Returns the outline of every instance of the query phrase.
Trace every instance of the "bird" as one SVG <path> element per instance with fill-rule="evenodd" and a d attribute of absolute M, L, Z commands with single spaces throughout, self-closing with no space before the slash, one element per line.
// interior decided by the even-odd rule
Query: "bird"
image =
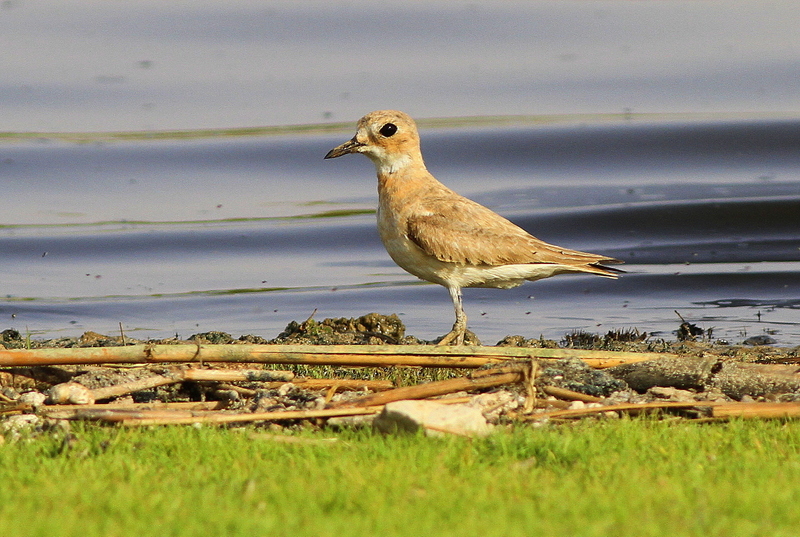
<path fill-rule="evenodd" d="M 421 151 L 419 133 L 415 122 L 408 114 L 395 110 L 379 110 L 367 114 L 358 121 L 356 134 L 351 139 L 329 151 L 324 158 L 331 159 L 350 154 L 360 153 L 371 159 L 376 168 L 378 184 L 377 226 L 381 240 L 392 260 L 407 272 L 423 280 L 444 286 L 448 290 L 455 312 L 455 322 L 451 331 L 440 339 L 438 345 L 464 345 L 467 317 L 463 307 L 462 288 L 478 287 L 507 289 L 516 287 L 527 281 L 533 281 L 565 273 L 585 273 L 614 278 L 623 271 L 603 265 L 623 262 L 611 257 L 567 249 L 544 242 L 488 208 L 458 194 L 440 182 L 427 170 Z"/>

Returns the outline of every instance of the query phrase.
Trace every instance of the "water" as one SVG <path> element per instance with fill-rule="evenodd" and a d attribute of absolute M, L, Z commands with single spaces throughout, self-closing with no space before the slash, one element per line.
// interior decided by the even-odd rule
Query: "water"
<path fill-rule="evenodd" d="M 800 345 L 800 114 L 798 10 L 794 2 L 561 2 L 460 4 L 455 2 L 333 5 L 329 3 L 191 2 L 101 2 L 78 0 L 57 5 L 19 1 L 3 2 L 0 19 L 5 61 L 0 88 L 2 131 L 36 135 L 4 135 L 0 144 L 0 326 L 43 337 L 123 330 L 133 338 L 164 337 L 214 330 L 274 337 L 292 320 L 398 312 L 411 334 L 430 339 L 448 332 L 454 318 L 445 289 L 418 281 L 394 265 L 378 240 L 373 212 L 376 201 L 374 167 L 359 155 L 323 162 L 325 152 L 352 136 L 357 118 L 375 108 L 397 107 L 419 117 L 427 167 L 446 185 L 504 215 L 547 242 L 624 259 L 627 274 L 615 281 L 588 276 L 561 276 L 509 290 L 465 289 L 469 326 L 488 344 L 508 334 L 559 339 L 567 332 L 634 328 L 671 339 L 682 317 L 731 342 L 768 334 L 782 345 Z M 320 123 L 320 128 L 224 130 L 230 128 Z M 142 131 L 128 138 L 99 131 Z"/>
<path fill-rule="evenodd" d="M 45 335 L 78 333 L 86 329 L 114 332 L 119 322 L 135 337 L 161 337 L 216 329 L 274 337 L 291 320 L 309 317 L 354 316 L 373 311 L 400 314 L 412 334 L 429 339 L 447 331 L 453 318 L 447 293 L 439 286 L 419 284 L 390 261 L 376 235 L 373 210 L 376 195 L 373 165 L 364 157 L 322 161 L 325 151 L 351 135 L 342 134 L 228 137 L 197 140 L 121 141 L 81 144 L 50 140 L 3 145 L 3 174 L 14 179 L 5 196 L 19 200 L 6 210 L 6 220 L 21 223 L 2 228 L 0 270 L 6 290 L 0 308 L 7 325 Z M 430 169 L 446 184 L 505 215 L 546 241 L 621 258 L 628 273 L 616 281 L 584 276 L 563 276 L 509 290 L 465 289 L 470 327 L 489 343 L 509 333 L 557 338 L 574 329 L 597 331 L 633 327 L 667 338 L 680 322 L 673 310 L 729 341 L 767 333 L 786 345 L 800 342 L 800 121 L 643 122 L 623 120 L 614 122 L 423 130 L 424 150 Z"/>

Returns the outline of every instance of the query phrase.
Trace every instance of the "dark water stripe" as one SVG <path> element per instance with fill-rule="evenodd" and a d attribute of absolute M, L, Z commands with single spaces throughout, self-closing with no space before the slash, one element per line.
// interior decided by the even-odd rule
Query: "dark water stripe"
<path fill-rule="evenodd" d="M 631 262 L 668 264 L 687 262 L 719 262 L 800 261 L 800 198 L 785 200 L 716 200 L 708 202 L 690 202 L 636 205 L 625 207 L 603 208 L 542 216 L 536 215 L 514 218 L 517 224 L 532 231 L 542 239 L 559 244 L 579 243 L 582 247 L 591 249 L 594 243 L 600 252 Z"/>
<path fill-rule="evenodd" d="M 642 176 L 655 169 L 675 172 L 690 169 L 697 173 L 759 169 L 766 174 L 786 169 L 797 170 L 800 166 L 800 120 L 764 120 L 760 121 L 741 121 L 652 123 L 632 122 L 601 125 L 571 125 L 450 130 L 430 129 L 421 133 L 426 161 L 432 171 L 454 175 L 486 177 L 503 173 L 528 174 L 539 178 L 596 172 L 597 181 L 606 182 L 617 178 L 606 173 L 612 170 L 634 170 Z M 0 146 L 2 176 L 9 181 L 23 181 L 32 189 L 48 186 L 57 189 L 91 184 L 102 187 L 109 175 L 127 178 L 142 176 L 156 178 L 166 173 L 181 176 L 217 174 L 275 177 L 302 185 L 304 177 L 324 175 L 335 181 L 336 175 L 357 173 L 367 182 L 371 166 L 355 159 L 342 160 L 334 168 L 322 162 L 322 157 L 339 136 L 308 136 L 224 138 L 219 139 L 85 144 L 47 143 L 20 143 Z"/>
<path fill-rule="evenodd" d="M 646 263 L 791 261 L 800 260 L 800 198 L 785 200 L 722 200 L 621 206 L 514 216 L 515 222 L 544 240 L 568 247 L 595 250 L 631 262 Z M 144 256 L 188 256 L 195 257 L 262 253 L 269 254 L 347 249 L 354 252 L 381 248 L 372 215 L 339 223 L 230 226 L 205 225 L 194 229 L 155 229 L 92 233 L 83 230 L 70 236 L 40 237 L 0 237 L 0 250 L 4 262 L 47 254 L 67 258 L 90 259 L 116 257 L 121 258 Z"/>
<path fill-rule="evenodd" d="M 779 308 L 800 309 L 800 298 L 784 299 L 746 299 L 736 298 L 734 299 L 721 299 L 715 300 L 694 302 L 694 304 L 724 308 L 756 307 L 761 308 Z"/>
<path fill-rule="evenodd" d="M 260 252 L 265 253 L 319 251 L 345 248 L 353 252 L 380 246 L 373 215 L 368 222 L 341 224 L 284 224 L 280 225 L 258 224 L 251 226 L 205 225 L 190 229 L 135 229 L 92 233 L 83 229 L 71 236 L 41 237 L 0 237 L 0 249 L 3 259 L 8 260 L 12 257 L 27 258 L 46 252 L 66 258 L 95 258 L 106 259 L 113 256 L 120 258 L 146 256 L 213 256 Z"/>
<path fill-rule="evenodd" d="M 796 271 L 759 270 L 757 265 L 752 266 L 757 270 L 715 271 L 715 267 L 728 268 L 725 264 L 700 265 L 701 271 L 693 273 L 691 268 L 699 265 L 678 265 L 672 273 L 647 272 L 648 265 L 629 265 L 629 272 L 614 280 L 584 275 L 563 276 L 531 283 L 509 290 L 468 289 L 464 291 L 472 294 L 479 293 L 488 297 L 504 297 L 510 295 L 534 295 L 538 298 L 557 298 L 573 294 L 630 297 L 631 301 L 645 301 L 656 295 L 673 296 L 676 303 L 701 297 L 707 302 L 692 302 L 717 305 L 731 307 L 758 305 L 771 305 L 775 307 L 795 307 L 800 299 L 800 263 Z M 442 288 L 416 279 L 408 274 L 407 278 L 391 281 L 372 280 L 352 285 L 322 285 L 287 287 L 220 288 L 182 292 L 163 292 L 144 294 L 50 298 L 42 297 L 8 298 L 5 307 L 0 301 L 0 313 L 4 307 L 15 308 L 39 307 L 35 304 L 62 304 L 66 307 L 123 302 L 133 305 L 150 301 L 167 302 L 226 296 L 286 296 L 334 291 L 343 296 L 353 292 L 370 293 L 392 288 L 405 288 L 408 296 L 420 292 L 417 287 L 430 286 L 441 290 L 443 299 L 447 296 Z M 761 296 L 761 298 L 733 298 L 746 290 L 748 294 Z"/>
<path fill-rule="evenodd" d="M 654 124 L 631 122 L 626 124 L 547 127 L 543 128 L 498 129 L 491 131 L 428 134 L 429 144 L 423 132 L 423 149 L 429 164 L 472 170 L 498 166 L 497 161 L 517 169 L 545 169 L 556 172 L 589 167 L 599 171 L 609 168 L 634 168 L 640 171 L 662 167 L 722 170 L 757 165 L 799 167 L 800 163 L 800 121 L 794 120 L 726 121 L 703 123 L 662 123 Z"/>

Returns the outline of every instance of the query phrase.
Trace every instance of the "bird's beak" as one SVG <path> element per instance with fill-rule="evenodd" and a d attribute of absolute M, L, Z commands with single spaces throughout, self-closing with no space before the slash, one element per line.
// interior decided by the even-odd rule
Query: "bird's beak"
<path fill-rule="evenodd" d="M 359 148 L 364 146 L 365 144 L 358 142 L 355 136 L 352 139 L 338 146 L 331 150 L 325 155 L 324 159 L 329 159 L 338 157 L 347 154 L 359 152 Z"/>

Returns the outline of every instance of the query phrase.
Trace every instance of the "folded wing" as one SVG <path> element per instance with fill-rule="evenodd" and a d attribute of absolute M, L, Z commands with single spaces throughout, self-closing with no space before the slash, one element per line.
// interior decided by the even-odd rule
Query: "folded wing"
<path fill-rule="evenodd" d="M 621 271 L 596 265 L 606 263 L 622 263 L 614 258 L 562 248 L 537 239 L 518 226 L 490 210 L 459 195 L 457 210 L 449 197 L 426 200 L 424 213 L 407 219 L 406 235 L 425 252 L 441 261 L 465 265 L 493 265 L 544 263 L 574 266 L 577 271 L 612 276 Z"/>

